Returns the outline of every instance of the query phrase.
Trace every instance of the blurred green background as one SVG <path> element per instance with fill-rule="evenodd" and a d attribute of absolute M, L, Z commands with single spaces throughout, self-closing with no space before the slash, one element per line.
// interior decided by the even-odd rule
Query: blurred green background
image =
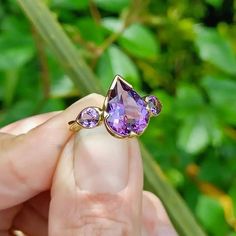
<path fill-rule="evenodd" d="M 195 216 L 209 235 L 220 236 L 236 236 L 236 23 L 236 2 L 232 0 L 196 0 L 190 1 L 138 0 L 133 2 L 126 0 L 50 0 L 46 2 L 71 39 L 97 76 L 106 91 L 115 74 L 120 74 L 142 94 L 156 94 L 163 103 L 163 111 L 160 117 L 151 121 L 147 131 L 141 138 L 162 168 L 169 181 L 183 197 Z M 52 52 L 45 44 L 34 28 L 26 18 L 14 0 L 0 0 L 0 127 L 25 117 L 45 112 L 63 109 L 81 97 L 82 91 L 78 91 L 63 70 Z"/>

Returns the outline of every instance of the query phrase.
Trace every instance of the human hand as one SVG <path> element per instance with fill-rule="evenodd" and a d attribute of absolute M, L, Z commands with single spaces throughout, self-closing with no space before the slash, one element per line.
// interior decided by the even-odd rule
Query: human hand
<path fill-rule="evenodd" d="M 131 235 L 168 236 L 177 235 L 170 223 L 166 214 L 159 200 L 151 193 L 142 191 L 143 183 L 143 176 L 142 165 L 138 143 L 136 139 L 128 139 L 122 140 L 114 138 L 108 134 L 103 126 L 90 130 L 82 130 L 74 135 L 69 132 L 67 122 L 86 106 L 101 106 L 104 99 L 101 95 L 91 95 L 82 99 L 62 112 L 55 112 L 29 118 L 12 124 L 0 130 L 0 170 L 0 236 L 9 235 L 10 229 L 20 229 L 28 235 L 38 236 L 97 235 Z"/>

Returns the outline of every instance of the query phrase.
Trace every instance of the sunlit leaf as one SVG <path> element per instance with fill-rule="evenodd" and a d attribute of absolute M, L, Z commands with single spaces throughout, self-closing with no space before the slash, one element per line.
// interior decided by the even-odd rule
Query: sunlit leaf
<path fill-rule="evenodd" d="M 236 56 L 233 49 L 229 43 L 227 39 L 220 35 L 219 32 L 214 29 L 201 26 L 197 26 L 195 29 L 196 33 L 196 46 L 198 47 L 199 51 L 199 55 L 202 59 L 211 63 L 222 70 L 230 74 L 236 75 Z"/>
<path fill-rule="evenodd" d="M 235 107 L 236 101 L 236 81 L 228 78 L 217 76 L 206 76 L 201 80 L 202 85 L 205 89 L 207 94 L 208 94 L 213 105 L 218 108 L 220 112 L 219 115 L 226 121 L 233 124 L 236 124 L 236 111 Z"/>
<path fill-rule="evenodd" d="M 184 150 L 188 153 L 195 154 L 201 151 L 209 144 L 210 140 L 206 121 L 205 121 L 204 117 L 200 116 L 191 116 L 185 120 L 184 124 L 180 127 L 178 135 L 178 146 Z"/>
<path fill-rule="evenodd" d="M 228 227 L 225 221 L 224 217 L 224 213 L 220 203 L 213 199 L 209 197 L 205 196 L 200 196 L 198 203 L 196 207 L 196 213 L 199 219 L 212 235 L 219 236 L 227 235 L 226 234 L 228 230 Z"/>
<path fill-rule="evenodd" d="M 66 97 L 75 96 L 77 95 L 76 90 L 73 83 L 72 82 L 67 76 L 64 76 L 58 79 L 53 81 L 50 94 L 53 97 Z"/>
<path fill-rule="evenodd" d="M 213 6 L 217 8 L 221 6 L 223 2 L 223 0 L 206 0 L 206 2 Z"/>
<path fill-rule="evenodd" d="M 136 65 L 133 62 L 120 48 L 114 45 L 112 45 L 102 56 L 98 63 L 97 70 L 97 72 L 102 83 L 105 89 L 109 88 L 110 85 L 114 77 L 114 75 L 119 74 L 132 84 L 136 89 L 140 87 L 140 78 L 137 69 Z"/>
<path fill-rule="evenodd" d="M 119 44 L 126 50 L 131 54 L 137 57 L 151 59 L 156 58 L 159 50 L 159 45 L 153 34 L 149 29 L 142 25 L 137 23 L 130 26 L 123 32 L 118 40 Z M 103 23 L 104 27 L 111 32 L 119 32 L 119 31 L 122 27 L 122 23 L 120 20 L 112 18 L 104 18 Z"/>
<path fill-rule="evenodd" d="M 84 17 L 85 18 L 80 18 L 76 23 L 77 26 L 83 40 L 89 42 L 93 42 L 97 44 L 101 44 L 102 43 L 104 39 L 104 35 L 102 30 L 100 26 L 91 18 L 87 17 L 86 18 Z"/>

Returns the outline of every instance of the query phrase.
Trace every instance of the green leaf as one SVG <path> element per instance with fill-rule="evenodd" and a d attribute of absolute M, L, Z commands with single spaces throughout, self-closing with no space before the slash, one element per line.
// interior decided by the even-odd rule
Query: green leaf
<path fill-rule="evenodd" d="M 223 1 L 224 0 L 206 0 L 207 3 L 215 7 L 216 8 L 218 8 L 222 5 Z"/>
<path fill-rule="evenodd" d="M 100 8 L 109 12 L 119 12 L 123 10 L 124 8 L 128 7 L 131 2 L 131 0 L 94 0 L 95 4 Z"/>
<path fill-rule="evenodd" d="M 201 59 L 210 63 L 211 63 L 220 69 L 227 73 L 234 75 L 236 74 L 236 57 L 233 49 L 227 40 L 227 39 L 222 36 L 214 29 L 209 28 L 201 26 L 197 26 L 195 29 L 196 34 L 196 38 L 195 43 L 199 50 L 199 55 Z"/>
<path fill-rule="evenodd" d="M 65 75 L 62 77 L 59 78 L 61 79 L 53 80 L 52 84 L 51 93 L 50 91 L 50 96 L 54 98 L 63 97 L 68 97 L 77 95 L 77 91 L 74 86 L 74 85 L 71 80 L 70 80 L 68 76 Z"/>
<path fill-rule="evenodd" d="M 16 70 L 10 69 L 12 70 L 7 70 L 5 73 L 5 78 L 4 95 L 4 102 L 6 107 L 9 107 L 12 103 L 15 93 L 17 86 L 18 81 L 19 79 L 19 75 L 18 70 Z"/>
<path fill-rule="evenodd" d="M 78 27 L 78 29 L 84 41 L 90 41 L 96 43 L 97 45 L 101 44 L 104 40 L 104 34 L 102 29 L 93 19 L 88 17 L 83 17 L 85 18 L 80 18 L 76 24 Z"/>
<path fill-rule="evenodd" d="M 232 199 L 233 205 L 233 210 L 235 217 L 236 215 L 236 183 L 235 180 L 232 184 L 231 188 L 229 190 L 229 195 Z"/>
<path fill-rule="evenodd" d="M 194 85 L 190 84 L 182 84 L 178 85 L 176 93 L 175 105 L 176 109 L 176 116 L 181 119 L 184 119 L 190 115 L 188 114 L 198 113 L 204 104 L 203 96 L 199 88 Z"/>
<path fill-rule="evenodd" d="M 96 92 L 102 91 L 102 89 L 91 69 L 82 58 L 82 57 L 78 52 L 76 48 L 72 43 L 59 24 L 56 19 L 51 13 L 47 7 L 42 1 L 38 1 L 34 2 L 31 0 L 18 0 L 19 4 L 28 16 L 35 26 L 41 36 L 45 41 L 52 49 L 55 54 L 59 60 L 62 66 L 73 81 L 76 86 L 80 89 L 81 94 L 86 94 L 91 91 Z"/>
<path fill-rule="evenodd" d="M 136 89 L 140 88 L 140 79 L 136 66 L 128 56 L 116 46 L 115 45 L 111 45 L 102 56 L 99 61 L 98 63 L 97 70 L 98 75 L 102 83 L 102 84 L 106 90 L 108 89 L 114 77 L 114 75 L 118 74 L 125 78 L 125 79 L 133 85 Z"/>
<path fill-rule="evenodd" d="M 34 50 L 33 46 L 32 41 L 30 38 L 26 37 L 20 37 L 16 34 L 15 36 L 14 34 L 10 35 L 5 34 L 0 37 L 0 70 L 16 69 L 22 66 L 26 63 L 32 58 L 34 54 Z"/>
<path fill-rule="evenodd" d="M 218 201 L 206 196 L 200 196 L 199 200 L 196 207 L 196 213 L 199 219 L 212 235 L 216 236 L 220 236 L 225 235 L 228 231 L 228 227 L 225 221 L 224 217 L 224 213 L 222 208 Z"/>
<path fill-rule="evenodd" d="M 87 9 L 89 5 L 89 1 L 87 0 L 51 0 L 50 6 L 51 5 L 53 7 L 58 7 L 67 9 L 78 10 L 83 10 Z"/>
<path fill-rule="evenodd" d="M 29 35 L 30 29 L 24 18 L 21 20 L 14 16 L 6 16 L 1 23 L 2 32 L 0 35 L 0 70 L 6 70 L 17 69 L 21 67 L 30 60 L 35 52 L 35 48 L 33 40 L 31 35 Z"/>
<path fill-rule="evenodd" d="M 156 58 L 159 51 L 159 45 L 153 34 L 149 29 L 144 26 L 140 24 L 136 23 L 137 24 L 133 24 L 126 29 L 121 35 L 118 40 L 119 44 L 132 55 L 141 58 L 148 59 L 152 59 Z M 103 21 L 103 26 L 108 30 L 111 32 L 118 32 L 120 31 L 122 27 L 122 23 L 120 20 L 113 18 L 105 18 Z"/>
<path fill-rule="evenodd" d="M 177 143 L 180 148 L 184 150 L 188 153 L 193 154 L 199 153 L 201 151 L 209 144 L 210 139 L 206 122 L 203 116 L 199 115 L 200 116 L 192 116 L 187 118 L 182 126 L 181 125 L 179 130 L 178 137 L 178 143 Z"/>
<path fill-rule="evenodd" d="M 235 232 L 231 232 L 228 236 L 236 236 L 236 233 Z"/>
<path fill-rule="evenodd" d="M 41 36 L 53 50 L 55 54 L 61 63 L 62 67 L 70 77 L 82 95 L 89 93 L 96 92 L 102 93 L 103 89 L 99 86 L 99 82 L 91 69 L 85 62 L 71 42 L 49 10 L 42 1 L 22 0 L 18 0 L 20 5 L 34 25 Z M 182 236 L 205 236 L 205 234 L 199 226 L 188 208 L 177 192 L 175 190 L 167 181 L 164 181 L 163 173 L 157 172 L 154 159 L 146 149 L 142 146 L 142 152 L 143 156 L 145 173 L 147 178 L 155 192 L 163 202 L 178 233 Z"/>
<path fill-rule="evenodd" d="M 47 100 L 40 111 L 42 113 L 44 113 L 54 111 L 58 111 L 62 110 L 66 108 L 64 101 L 61 99 L 55 98 L 51 98 Z"/>
<path fill-rule="evenodd" d="M 182 174 L 179 170 L 172 168 L 170 169 L 166 172 L 165 173 L 168 179 L 172 184 L 174 186 L 177 188 L 178 187 L 183 186 L 184 182 L 184 178 L 183 173 Z"/>
<path fill-rule="evenodd" d="M 101 24 L 102 22 L 103 27 L 110 32 L 120 32 L 122 30 L 123 24 L 124 22 L 116 18 L 112 17 L 105 17 L 104 19 L 103 17 Z"/>
<path fill-rule="evenodd" d="M 235 107 L 236 101 L 236 81 L 230 79 L 226 77 L 214 76 L 204 76 L 206 77 L 202 78 L 201 83 L 209 97 L 210 97 L 211 102 L 215 107 L 219 109 L 219 115 L 221 115 L 221 119 L 225 120 L 227 122 L 232 124 L 236 124 L 236 111 Z"/>
<path fill-rule="evenodd" d="M 159 46 L 157 43 L 157 41 L 152 33 L 149 29 L 144 26 L 140 24 L 133 24 L 125 30 L 122 36 L 119 40 L 120 45 L 125 49 L 131 54 L 138 57 L 143 58 L 152 59 L 156 58 L 157 54 L 159 50 Z"/>
<path fill-rule="evenodd" d="M 13 106 L 9 108 L 8 112 L 4 118 L 0 125 L 3 126 L 6 124 L 16 121 L 31 115 L 33 114 L 33 110 L 35 109 L 35 103 L 36 103 L 35 99 L 30 100 L 28 99 L 26 100 L 22 99 L 19 101 L 15 102 Z"/>

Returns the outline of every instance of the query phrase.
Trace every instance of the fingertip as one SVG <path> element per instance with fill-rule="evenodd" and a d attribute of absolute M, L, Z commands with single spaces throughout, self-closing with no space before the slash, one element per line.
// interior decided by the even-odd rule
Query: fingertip
<path fill-rule="evenodd" d="M 153 193 L 147 191 L 143 191 L 143 227 L 144 227 L 143 231 L 148 233 L 147 234 L 147 235 L 154 236 L 160 236 L 164 235 L 169 236 L 178 236 L 178 235 L 175 230 L 171 223 L 164 207 L 159 198 L 154 195 Z"/>
<path fill-rule="evenodd" d="M 68 141 L 64 147 L 59 160 L 53 177 L 51 189 L 51 197 L 55 196 L 59 192 L 66 192 L 68 193 L 75 190 L 76 189 L 74 177 L 73 165 L 73 161 L 74 153 L 73 154 L 74 146 L 74 136 L 72 136 Z"/>
<path fill-rule="evenodd" d="M 0 207 L 10 207 L 20 202 L 25 201 L 39 192 L 47 190 L 50 186 L 59 156 L 65 144 L 72 135 L 72 134 L 69 130 L 68 121 L 75 119 L 79 112 L 86 106 L 101 106 L 104 98 L 100 95 L 96 94 L 92 94 L 84 98 L 73 104 L 68 108 L 58 114 L 54 115 L 43 123 L 26 133 L 14 137 L 5 142 L 0 141 L 2 146 L 4 142 L 4 148 L 1 149 L 0 157 L 0 172 L 2 173 L 0 177 L 1 188 L 0 195 L 0 199 L 5 199 L 0 202 Z"/>
<path fill-rule="evenodd" d="M 141 155 L 139 142 L 138 139 L 134 138 L 130 139 L 129 140 L 129 156 L 130 160 L 129 173 L 129 181 L 128 185 L 132 195 L 133 195 L 133 197 L 141 196 L 142 195 L 143 185 L 143 168 L 142 159 Z"/>

